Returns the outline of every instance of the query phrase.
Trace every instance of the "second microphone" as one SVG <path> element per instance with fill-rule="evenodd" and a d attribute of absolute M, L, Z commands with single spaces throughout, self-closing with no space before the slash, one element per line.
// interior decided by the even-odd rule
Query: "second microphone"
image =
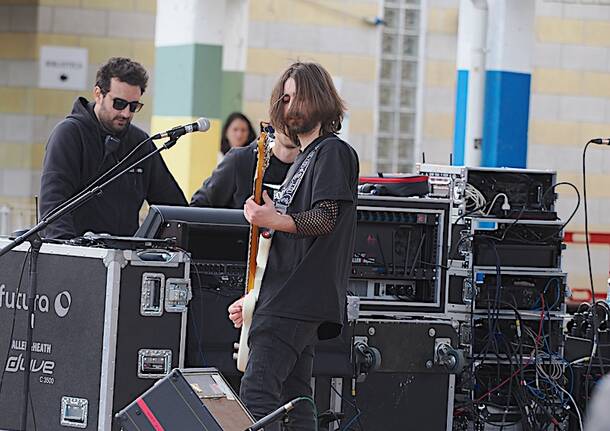
<path fill-rule="evenodd" d="M 182 126 L 177 126 L 165 132 L 156 134 L 150 138 L 153 140 L 167 138 L 171 138 L 175 139 L 185 134 L 198 131 L 203 132 L 209 130 L 210 126 L 210 121 L 206 118 L 201 117 L 194 123 Z"/>

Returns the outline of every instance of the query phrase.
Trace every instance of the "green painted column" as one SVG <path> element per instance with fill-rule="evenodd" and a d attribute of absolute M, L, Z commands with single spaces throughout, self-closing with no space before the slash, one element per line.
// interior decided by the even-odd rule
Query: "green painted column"
<path fill-rule="evenodd" d="M 166 130 L 175 126 L 196 121 L 200 116 L 210 119 L 211 129 L 204 133 L 193 133 L 182 137 L 176 146 L 162 154 L 186 195 L 190 197 L 216 166 L 221 136 L 222 122 L 229 111 L 241 110 L 247 27 L 247 0 L 158 0 L 155 43 L 154 104 L 150 130 L 154 132 Z"/>

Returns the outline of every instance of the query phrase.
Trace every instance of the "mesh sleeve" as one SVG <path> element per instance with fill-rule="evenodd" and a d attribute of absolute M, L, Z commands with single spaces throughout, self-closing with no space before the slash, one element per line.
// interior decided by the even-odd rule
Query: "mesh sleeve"
<path fill-rule="evenodd" d="M 327 200 L 318 202 L 311 210 L 304 211 L 299 213 L 291 214 L 296 226 L 297 231 L 296 235 L 301 237 L 306 236 L 320 236 L 328 234 L 334 229 L 339 213 L 339 206 L 337 201 Z"/>

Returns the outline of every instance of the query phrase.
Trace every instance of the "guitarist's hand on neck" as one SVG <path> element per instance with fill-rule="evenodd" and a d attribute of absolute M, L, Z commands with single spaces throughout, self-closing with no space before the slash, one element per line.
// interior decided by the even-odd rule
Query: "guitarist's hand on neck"
<path fill-rule="evenodd" d="M 289 233 L 296 233 L 296 224 L 291 216 L 278 213 L 274 206 L 273 201 L 269 196 L 266 191 L 263 191 L 263 205 L 258 205 L 251 196 L 244 205 L 244 214 L 249 223 L 261 227 Z"/>

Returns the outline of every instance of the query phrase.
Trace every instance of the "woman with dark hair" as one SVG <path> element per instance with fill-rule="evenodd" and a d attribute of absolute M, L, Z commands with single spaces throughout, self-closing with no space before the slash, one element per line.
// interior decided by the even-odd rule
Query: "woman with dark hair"
<path fill-rule="evenodd" d="M 220 148 L 223 155 L 227 153 L 231 148 L 238 147 L 244 147 L 256 139 L 256 134 L 249 120 L 244 114 L 238 112 L 234 112 L 229 115 L 224 124 L 222 131 L 221 145 Z"/>

